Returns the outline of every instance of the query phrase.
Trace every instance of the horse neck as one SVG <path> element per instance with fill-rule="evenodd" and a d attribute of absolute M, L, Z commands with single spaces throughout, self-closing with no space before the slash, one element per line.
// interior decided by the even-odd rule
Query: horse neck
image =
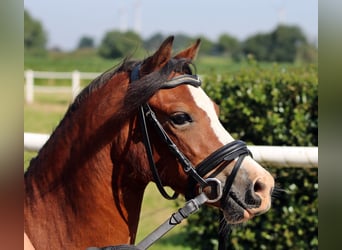
<path fill-rule="evenodd" d="M 133 243 L 137 227 L 145 184 L 136 185 L 134 180 L 126 177 L 132 174 L 128 172 L 132 167 L 123 166 L 128 162 L 124 160 L 116 164 L 112 162 L 114 147 L 112 142 L 122 137 L 123 126 L 128 123 L 115 118 L 115 114 L 122 106 L 122 99 L 125 89 L 119 90 L 120 86 L 111 87 L 112 81 L 98 89 L 75 110 L 70 108 L 58 127 L 33 161 L 25 175 L 26 198 L 25 205 L 25 228 L 34 244 L 40 242 L 46 246 L 53 244 L 57 245 L 84 248 L 91 244 L 101 246 L 113 244 L 122 244 Z M 128 87 L 124 83 L 122 88 Z M 42 243 L 45 236 L 46 242 Z M 30 223 L 35 225 L 29 227 Z M 46 220 L 50 221 L 47 225 Z"/>

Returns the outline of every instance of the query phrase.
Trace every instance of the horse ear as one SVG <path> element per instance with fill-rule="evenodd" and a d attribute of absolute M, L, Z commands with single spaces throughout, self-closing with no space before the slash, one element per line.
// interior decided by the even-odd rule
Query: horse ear
<path fill-rule="evenodd" d="M 192 60 L 195 58 L 198 52 L 201 41 L 202 40 L 198 39 L 197 40 L 193 45 L 186 49 L 178 53 L 174 58 L 178 59 L 181 58 L 186 58 Z"/>
<path fill-rule="evenodd" d="M 172 47 L 174 38 L 174 36 L 170 36 L 163 42 L 159 48 L 153 55 L 146 59 L 142 66 L 141 72 L 143 75 L 155 71 L 155 70 L 163 67 L 171 58 Z"/>

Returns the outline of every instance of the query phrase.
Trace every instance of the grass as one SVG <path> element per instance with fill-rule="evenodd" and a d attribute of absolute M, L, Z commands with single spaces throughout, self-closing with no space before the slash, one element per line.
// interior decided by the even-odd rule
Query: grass
<path fill-rule="evenodd" d="M 35 100 L 33 104 L 24 104 L 24 131 L 27 132 L 42 133 L 51 134 L 62 118 L 67 109 L 68 106 L 72 99 L 67 95 L 43 94 L 35 93 Z M 28 167 L 30 160 L 38 153 L 24 151 L 24 170 Z"/>
<path fill-rule="evenodd" d="M 68 72 L 70 71 L 77 70 L 87 72 L 102 72 L 118 64 L 121 60 L 109 60 L 101 58 L 97 56 L 95 51 L 91 50 L 86 51 L 82 51 L 66 53 L 58 52 L 50 52 L 44 56 L 40 56 L 36 57 L 28 55 L 24 57 L 24 69 L 30 69 L 38 71 L 64 71 Z"/>
<path fill-rule="evenodd" d="M 70 72 L 77 70 L 81 72 L 103 72 L 111 68 L 118 66 L 123 60 L 123 58 L 110 60 L 99 57 L 94 49 L 90 49 L 86 50 L 82 50 L 71 52 L 48 52 L 47 54 L 40 56 L 30 56 L 29 54 L 25 55 L 24 62 L 24 69 L 26 70 L 30 69 L 36 71 L 45 71 Z M 203 76 L 204 75 L 213 73 L 218 75 L 223 74 L 232 74 L 243 69 L 256 68 L 256 62 L 252 60 L 245 60 L 238 63 L 233 61 L 228 57 L 220 56 L 203 56 L 199 55 L 194 62 L 196 66 L 198 74 Z M 35 79 L 35 85 L 70 86 L 71 84 L 71 79 Z M 261 68 L 268 68 L 272 67 L 274 63 L 270 63 L 258 62 L 257 65 Z M 132 59 L 142 59 L 147 56 L 138 52 L 132 56 Z M 292 67 L 300 65 L 300 63 L 293 64 L 285 63 L 280 63 L 284 67 Z M 82 79 L 81 84 L 83 87 L 91 81 Z"/>
<path fill-rule="evenodd" d="M 24 104 L 24 132 L 46 133 L 50 135 L 63 117 L 71 101 L 70 95 L 66 94 L 49 94 L 35 93 L 35 100 L 33 104 Z M 154 184 L 151 183 L 146 189 L 143 201 L 136 243 L 140 241 L 166 220 L 171 214 L 177 210 L 175 202 L 165 200 L 159 193 Z M 172 250 L 189 250 L 189 249 L 184 242 L 184 235 L 182 231 L 184 223 L 175 227 L 175 228 L 152 246 L 148 249 L 155 250 L 159 249 Z M 31 159 L 36 156 L 37 152 L 30 152 L 24 151 L 24 170 L 28 167 Z"/>

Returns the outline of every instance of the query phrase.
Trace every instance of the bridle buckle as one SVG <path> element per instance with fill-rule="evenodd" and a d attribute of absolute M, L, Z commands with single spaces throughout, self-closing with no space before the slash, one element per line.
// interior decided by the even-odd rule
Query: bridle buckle
<path fill-rule="evenodd" d="M 207 202 L 210 203 L 214 203 L 218 201 L 222 198 L 223 193 L 223 189 L 221 181 L 216 178 L 208 178 L 204 180 L 208 183 L 207 184 L 206 186 L 200 186 L 199 189 L 199 193 L 203 193 L 205 188 L 209 187 L 211 188 L 209 194 L 205 193 L 208 198 Z"/>

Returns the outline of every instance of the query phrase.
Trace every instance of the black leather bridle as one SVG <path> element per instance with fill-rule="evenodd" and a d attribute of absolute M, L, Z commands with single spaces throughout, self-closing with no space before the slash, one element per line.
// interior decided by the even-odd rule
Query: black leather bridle
<path fill-rule="evenodd" d="M 238 140 L 228 143 L 215 151 L 195 167 L 192 164 L 182 152 L 178 148 L 165 131 L 148 103 L 144 103 L 139 108 L 138 117 L 142 132 L 143 140 L 152 174 L 155 182 L 161 194 L 167 199 L 174 199 L 179 195 L 175 193 L 171 196 L 165 190 L 159 176 L 158 171 L 153 158 L 153 153 L 148 133 L 147 124 L 151 126 L 157 133 L 161 139 L 168 147 L 183 167 L 184 172 L 189 175 L 189 190 L 186 196 L 188 200 L 185 205 L 176 212 L 171 215 L 170 219 L 166 221 L 144 239 L 137 246 L 129 245 L 125 245 L 111 246 L 102 248 L 92 247 L 86 249 L 91 250 L 106 250 L 115 249 L 119 250 L 138 249 L 146 249 L 176 225 L 193 213 L 197 211 L 201 205 L 207 202 L 211 203 L 219 201 L 223 195 L 228 196 L 234 180 L 243 160 L 246 156 L 251 154 L 246 145 L 243 141 Z M 173 88 L 183 84 L 189 84 L 195 87 L 201 86 L 201 81 L 197 75 L 188 74 L 184 74 L 165 81 L 159 89 L 166 89 Z M 221 182 L 214 177 L 230 163 L 235 160 L 237 160 L 223 188 Z M 139 79 L 140 63 L 134 66 L 131 73 L 130 80 L 132 84 Z M 219 241 L 219 249 L 225 249 L 225 236 L 220 234 Z M 203 190 L 207 187 L 211 187 L 209 196 Z M 199 185 L 199 194 L 196 194 L 195 190 L 197 185 Z M 214 171 L 208 178 L 204 178 L 207 174 L 214 170 Z M 220 226 L 223 222 L 221 219 Z"/>
<path fill-rule="evenodd" d="M 195 192 L 197 183 L 200 187 L 199 190 L 201 193 L 203 189 L 210 186 L 212 195 L 209 198 L 208 202 L 215 202 L 221 199 L 223 190 L 222 183 L 213 175 L 217 174 L 218 170 L 222 171 L 226 166 L 234 160 L 237 159 L 237 160 L 225 184 L 224 191 L 227 196 L 233 183 L 233 182 L 245 156 L 250 155 L 251 154 L 244 141 L 236 140 L 225 145 L 215 151 L 195 167 L 192 164 L 182 152 L 178 148 L 165 131 L 148 103 L 145 103 L 140 106 L 138 116 L 143 138 L 143 142 L 145 146 L 150 167 L 155 182 L 162 196 L 168 199 L 174 199 L 179 195 L 176 193 L 170 195 L 166 192 L 159 176 L 158 171 L 153 158 L 153 153 L 148 133 L 147 124 L 151 126 L 160 137 L 181 164 L 185 173 L 189 174 L 189 190 L 185 197 L 189 199 L 196 195 Z M 195 87 L 199 87 L 201 84 L 201 79 L 196 75 L 188 74 L 184 74 L 175 77 L 163 83 L 160 89 L 167 89 L 176 87 L 185 84 L 189 84 Z M 139 75 L 141 64 L 136 64 L 132 70 L 130 78 L 132 84 L 140 78 Z M 208 178 L 204 178 L 204 176 L 214 169 L 217 170 Z"/>

